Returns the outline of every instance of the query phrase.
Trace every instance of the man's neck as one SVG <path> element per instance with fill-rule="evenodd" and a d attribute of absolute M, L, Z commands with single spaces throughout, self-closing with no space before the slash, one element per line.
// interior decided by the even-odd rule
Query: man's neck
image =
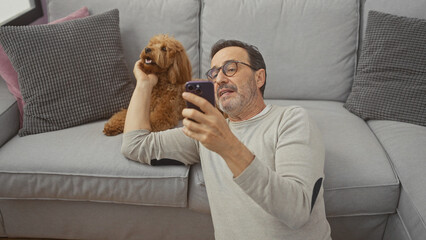
<path fill-rule="evenodd" d="M 263 98 L 261 101 L 257 101 L 255 104 L 251 104 L 246 107 L 243 112 L 240 113 L 234 116 L 232 114 L 228 114 L 228 117 L 231 122 L 237 122 L 244 121 L 250 119 L 260 113 L 266 106 L 265 101 L 264 103 Z"/>

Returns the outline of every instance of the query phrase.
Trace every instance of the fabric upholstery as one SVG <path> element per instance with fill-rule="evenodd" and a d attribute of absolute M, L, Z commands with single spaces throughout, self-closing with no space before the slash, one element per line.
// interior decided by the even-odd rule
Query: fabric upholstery
<path fill-rule="evenodd" d="M 23 99 L 18 82 L 18 74 L 14 69 L 2 46 L 0 45 L 0 74 L 7 84 L 8 88 L 10 92 L 14 96 L 17 101 L 17 103 L 20 113 L 20 121 L 21 127 L 23 120 L 23 109 L 24 103 Z M 71 20 L 85 17 L 89 15 L 87 7 L 82 7 L 82 8 L 74 12 L 67 16 L 52 22 L 49 24 L 54 24 Z"/>
<path fill-rule="evenodd" d="M 399 211 L 397 211 L 397 213 L 390 216 L 388 221 L 387 224 L 384 236 L 383 235 L 383 240 L 411 240 L 404 224 L 401 218 Z"/>
<path fill-rule="evenodd" d="M 201 62 L 201 74 L 205 73 L 210 67 L 210 49 L 215 42 L 220 39 L 237 39 L 257 46 L 265 58 L 267 75 L 265 97 L 277 99 L 304 99 L 345 101 L 350 91 L 355 68 L 358 33 L 359 7 L 356 0 L 327 0 L 249 1 L 205 0 L 201 17 L 201 42 L 200 46 Z M 233 16 L 232 19 L 227 17 L 218 17 L 218 12 L 222 16 Z M 268 16 L 274 16 L 271 20 Z"/>
<path fill-rule="evenodd" d="M 349 94 L 356 60 L 352 53 L 358 48 L 358 9 L 365 11 L 371 9 L 404 16 L 424 18 L 425 0 L 335 0 L 301 1 L 291 0 L 263 1 L 183 0 L 66 0 L 47 0 L 50 20 L 58 19 L 86 4 L 92 14 L 98 14 L 113 8 L 118 8 L 120 12 L 120 25 L 125 59 L 131 73 L 132 67 L 151 36 L 160 33 L 169 33 L 183 42 L 193 65 L 193 77 L 202 77 L 209 65 L 208 56 L 211 44 L 220 38 L 236 38 L 258 45 L 266 60 L 268 75 L 266 94 L 269 98 L 320 99 L 336 99 L 343 103 Z M 140 180 L 149 187 L 155 186 L 151 181 L 137 178 L 147 172 L 153 179 L 168 177 L 159 173 L 150 174 L 145 168 L 121 158 L 119 151 L 120 139 L 101 137 L 102 121 L 62 130 L 13 139 L 0 148 L 0 169 L 6 166 L 18 176 L 28 175 L 19 181 L 13 176 L 18 186 L 30 183 L 32 188 L 37 187 L 33 194 L 48 196 L 43 191 L 52 195 L 39 200 L 0 199 L 0 234 L 23 237 L 78 239 L 143 239 L 214 239 L 210 216 L 192 211 L 207 210 L 200 167 L 194 166 L 189 175 L 188 188 L 187 208 L 134 205 L 134 201 L 146 193 L 143 186 L 136 186 Z M 398 192 L 398 180 L 392 172 L 392 164 L 385 164 L 391 158 L 381 151 L 382 145 L 364 122 L 343 108 L 342 103 L 322 101 L 292 101 L 291 105 L 304 105 L 312 114 L 323 132 L 327 149 L 325 194 L 333 240 L 369 240 L 382 239 L 386 225 L 392 224 L 396 203 L 402 220 L 416 240 L 426 238 L 420 235 L 423 226 L 417 208 L 407 195 L 403 185 L 400 202 Z M 118 181 L 127 175 L 135 185 L 114 184 L 132 191 L 115 189 L 108 191 L 103 183 L 95 186 L 97 176 L 104 176 L 108 186 L 115 177 Z M 67 174 L 72 179 L 67 186 L 50 185 L 55 181 L 49 174 L 41 175 L 37 168 L 56 177 Z M 76 197 L 72 199 L 71 192 L 65 193 L 56 190 L 77 191 Z M 0 137 L 7 126 L 1 122 L 0 127 Z M 108 199 L 120 199 L 128 202 L 112 202 Z M 82 191 L 81 185 L 95 193 Z M 88 176 L 86 185 L 82 180 L 82 176 Z M 72 155 L 84 148 L 83 154 Z M 412 179 L 424 179 L 415 174 Z M 67 131 L 74 129 L 80 129 L 73 133 Z M 168 188 L 157 184 L 156 188 Z M 46 183 L 44 191 L 39 187 Z M 17 189 L 9 192 L 17 195 Z M 109 192 L 111 196 L 101 197 Z M 19 146 L 28 138 L 32 139 Z M 359 5 L 365 2 L 364 9 Z M 127 191 L 129 198 L 123 196 Z M 136 192 L 138 197 L 130 196 Z"/>
<path fill-rule="evenodd" d="M 364 119 L 389 120 L 401 121 L 426 126 L 426 66 L 423 62 L 426 62 L 426 41 L 426 20 L 398 16 L 374 11 L 370 11 L 363 47 L 351 93 L 345 105 L 347 109 Z"/>
<path fill-rule="evenodd" d="M 411 124 L 392 121 L 369 121 L 368 124 L 371 128 L 381 143 L 387 151 L 392 162 L 401 181 L 403 192 L 402 190 L 399 208 L 401 215 L 411 235 L 412 239 L 423 239 L 426 235 L 426 206 L 425 202 L 426 196 L 426 190 L 424 187 L 426 183 L 426 150 L 425 146 L 426 140 L 426 127 Z"/>
<path fill-rule="evenodd" d="M 372 10 L 377 11 L 388 13 L 396 15 L 410 17 L 415 18 L 426 19 L 426 11 L 423 10 L 426 9 L 426 1 L 422 0 L 408 0 L 404 1 L 396 0 L 361 0 L 360 2 L 362 6 L 361 7 L 363 10 L 361 15 L 360 32 L 360 40 L 358 50 L 358 57 L 362 49 L 363 41 L 367 24 L 368 12 Z"/>
<path fill-rule="evenodd" d="M 377 240 L 382 239 L 383 233 L 387 223 L 388 215 L 360 215 L 362 216 L 342 217 L 332 217 L 328 218 L 332 231 L 331 235 L 333 240 Z"/>
<path fill-rule="evenodd" d="M 137 206 L 115 203 L 104 203 L 81 201 L 71 201 L 51 200 L 47 201 L 37 200 L 16 201 L 12 200 L 0 200 L 0 208 L 7 223 L 18 223 L 16 224 L 6 224 L 8 235 L 22 238 L 31 236 L 38 239 L 58 239 L 58 235 L 63 239 L 88 239 L 111 240 L 205 240 L 214 240 L 213 227 L 210 215 L 201 214 L 184 208 Z"/>
<path fill-rule="evenodd" d="M 14 67 L 17 71 L 22 94 L 25 102 L 23 127 L 19 132 L 20 136 L 58 130 L 104 118 L 108 118 L 114 113 L 127 106 L 133 91 L 134 84 L 129 75 L 127 66 L 124 62 L 119 27 L 119 14 L 117 9 L 101 14 L 58 24 L 1 28 L 0 40 Z"/>
<path fill-rule="evenodd" d="M 87 6 L 91 14 L 98 14 L 113 8 L 117 8 L 121 12 L 126 13 L 120 15 L 120 28 L 122 36 L 123 49 L 126 63 L 129 67 L 129 73 L 132 73 L 134 64 L 139 58 L 140 53 L 148 43 L 150 38 L 155 35 L 167 33 L 173 36 L 182 43 L 192 64 L 193 77 L 198 77 L 199 73 L 199 25 L 200 1 L 196 0 L 171 0 L 151 1 L 129 0 L 93 0 L 89 1 L 85 0 L 69 0 L 65 1 L 59 0 L 47 0 L 49 20 L 55 20 L 67 14 L 67 11 L 79 9 L 82 5 Z"/>
<path fill-rule="evenodd" d="M 62 130 L 27 136 L 23 138 L 16 136 L 0 148 L 0 182 L 2 182 L 0 189 L 0 199 L 50 199 L 78 201 L 106 202 L 153 206 L 187 207 L 187 200 L 188 166 L 159 166 L 153 167 L 128 160 L 120 153 L 121 135 L 113 137 L 106 137 L 102 132 L 104 120 Z"/>
<path fill-rule="evenodd" d="M 418 208 L 424 206 L 424 204 L 417 201 L 413 201 L 408 197 L 407 192 L 408 191 L 414 192 L 424 188 L 420 187 L 416 189 L 411 183 L 411 187 L 406 186 L 405 182 L 408 178 L 412 182 L 418 181 L 420 183 L 425 176 L 418 173 L 410 176 L 410 170 L 406 169 L 405 173 L 405 177 L 401 179 L 402 188 L 400 202 L 398 207 L 399 219 L 401 223 L 409 235 L 409 239 L 417 240 L 426 239 L 425 222 L 424 218 L 421 220 Z M 368 12 L 372 10 L 403 16 L 414 18 L 426 19 L 426 1 L 422 0 L 408 0 L 404 1 L 396 0 L 369 0 L 365 2 L 363 20 L 363 32 L 365 32 L 367 22 Z M 377 121 L 391 125 L 395 125 L 395 128 L 388 128 L 388 130 L 397 130 L 399 133 L 398 127 L 405 126 L 403 131 L 407 131 L 406 126 L 410 126 L 410 124 L 384 121 Z M 387 230 L 384 236 L 384 240 L 397 240 L 404 239 L 399 231 L 398 234 L 394 235 Z M 408 157 L 409 161 L 405 160 L 405 156 L 401 155 L 398 155 L 402 165 L 407 167 L 411 164 L 413 168 L 418 163 L 413 163 L 412 157 Z M 420 126 L 411 126 L 414 128 L 410 132 L 414 133 L 417 129 L 421 129 Z M 399 138 L 399 136 L 397 133 L 388 139 Z M 394 224 L 394 215 L 390 220 L 390 225 Z M 412 149 L 410 145 L 404 143 L 403 146 L 407 146 Z M 401 167 L 395 166 L 399 175 L 400 174 L 398 168 Z M 415 192 L 416 200 L 419 196 Z M 410 143 L 419 141 L 418 140 L 410 141 Z M 396 145 L 399 149 L 404 147 Z M 408 150 L 403 152 L 408 154 Z M 394 160 L 391 155 L 392 162 Z M 390 146 L 387 146 L 387 151 Z M 414 151 L 419 151 L 419 148 Z M 421 168 L 419 167 L 416 171 L 417 171 Z M 372 127 L 371 123 L 368 124 Z"/>
<path fill-rule="evenodd" d="M 397 211 L 403 226 L 407 232 L 410 237 L 410 240 L 421 240 L 425 238 L 426 234 L 426 230 L 424 218 L 423 214 L 418 212 L 424 209 L 423 205 L 418 205 L 420 201 L 412 199 L 412 197 L 408 195 L 407 191 L 405 190 L 404 186 L 402 186 L 400 199 Z"/>

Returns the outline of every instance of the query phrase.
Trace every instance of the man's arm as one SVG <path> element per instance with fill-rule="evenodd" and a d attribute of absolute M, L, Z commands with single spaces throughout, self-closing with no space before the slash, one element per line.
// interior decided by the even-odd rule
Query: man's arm
<path fill-rule="evenodd" d="M 150 117 L 150 102 L 152 89 L 156 85 L 158 78 L 153 74 L 146 75 L 139 67 L 140 61 L 137 61 L 134 67 L 134 74 L 137 80 L 137 84 L 131 99 L 127 113 L 125 124 L 121 151 L 123 155 L 132 160 L 150 164 L 152 159 L 175 159 L 187 165 L 199 162 L 198 146 L 196 142 L 184 135 L 181 129 L 174 129 L 162 132 L 151 132 Z"/>
<path fill-rule="evenodd" d="M 198 147 L 196 141 L 184 135 L 181 128 L 173 129 L 161 132 L 150 132 L 147 130 L 137 130 L 129 132 L 123 134 L 123 140 L 121 150 L 122 154 L 127 158 L 132 160 L 151 165 L 151 160 L 155 159 L 159 160 L 164 159 L 174 159 L 186 165 L 191 165 L 200 162 Z"/>
<path fill-rule="evenodd" d="M 134 130 L 138 130 L 143 129 L 151 131 L 151 127 L 149 119 L 150 115 L 150 104 L 151 94 L 153 87 L 157 84 L 158 80 L 157 76 L 154 74 L 150 74 L 148 75 L 143 72 L 140 67 L 140 60 L 135 63 L 133 72 L 137 81 L 137 83 L 130 102 L 127 113 L 125 123 L 124 129 L 124 133 L 129 132 Z"/>

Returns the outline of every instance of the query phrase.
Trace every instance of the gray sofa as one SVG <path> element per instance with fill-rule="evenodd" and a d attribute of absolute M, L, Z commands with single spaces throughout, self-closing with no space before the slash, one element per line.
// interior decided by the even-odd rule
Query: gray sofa
<path fill-rule="evenodd" d="M 208 68 L 210 46 L 219 39 L 238 39 L 257 45 L 265 58 L 268 75 L 265 96 L 266 102 L 281 105 L 299 105 L 307 109 L 321 129 L 326 147 L 324 194 L 327 217 L 332 229 L 332 239 L 353 240 L 426 240 L 426 127 L 394 121 L 377 120 L 365 121 L 345 109 L 343 105 L 350 93 L 366 22 L 366 13 L 370 10 L 426 19 L 426 2 L 422 0 L 274 0 L 251 1 L 229 0 L 102 0 L 97 1 L 71 0 L 47 0 L 50 21 L 63 17 L 85 5 L 93 15 L 115 8 L 119 9 L 122 40 L 126 61 L 130 69 L 151 36 L 160 33 L 172 34 L 183 43 L 192 62 L 194 78 L 203 77 Z M 106 119 L 62 130 L 21 137 L 17 136 L 19 125 L 19 113 L 15 99 L 8 91 L 4 81 L 0 81 L 0 237 L 21 237 L 78 239 L 215 239 L 205 187 L 200 165 L 188 166 L 177 165 L 161 166 L 149 166 L 128 160 L 120 154 L 121 136 L 107 137 L 101 133 Z"/>

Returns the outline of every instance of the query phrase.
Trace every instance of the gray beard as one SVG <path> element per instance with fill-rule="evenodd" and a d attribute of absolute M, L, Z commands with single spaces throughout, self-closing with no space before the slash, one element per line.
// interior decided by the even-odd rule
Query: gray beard
<path fill-rule="evenodd" d="M 255 77 L 251 78 L 247 84 L 249 87 L 249 95 L 245 97 L 238 93 L 238 89 L 236 86 L 230 85 L 223 85 L 218 88 L 217 92 L 219 93 L 219 90 L 223 88 L 228 88 L 232 90 L 238 94 L 238 96 L 232 100 L 231 104 L 229 104 L 226 108 L 222 105 L 221 101 L 218 101 L 218 106 L 220 110 L 229 115 L 231 115 L 237 111 L 238 111 L 237 114 L 243 111 L 244 108 L 249 107 L 249 103 L 253 101 L 257 95 L 257 89 L 255 83 L 254 78 Z M 218 98 L 219 100 L 219 96 L 217 96 Z"/>

